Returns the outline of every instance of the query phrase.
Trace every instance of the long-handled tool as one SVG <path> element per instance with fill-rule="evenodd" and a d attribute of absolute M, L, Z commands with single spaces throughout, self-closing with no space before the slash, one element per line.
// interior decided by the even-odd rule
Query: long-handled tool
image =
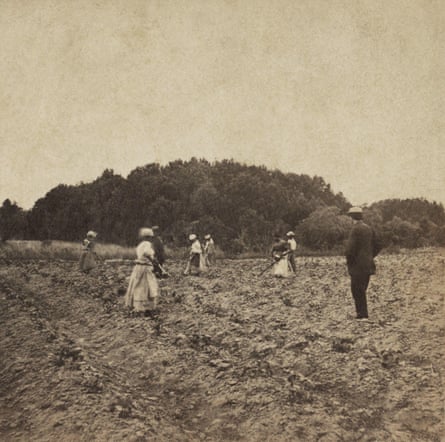
<path fill-rule="evenodd" d="M 165 269 L 158 261 L 155 265 L 160 271 L 160 275 L 163 279 L 164 278 L 170 277 L 170 275 Z"/>
<path fill-rule="evenodd" d="M 262 276 L 265 272 L 271 268 L 272 268 L 276 261 L 273 262 L 264 269 L 258 276 Z"/>
<path fill-rule="evenodd" d="M 262 276 L 265 272 L 274 266 L 274 264 L 284 257 L 288 255 L 291 251 L 290 250 L 285 252 L 284 252 L 276 257 L 273 262 L 268 265 L 258 276 Z"/>
<path fill-rule="evenodd" d="M 191 262 L 192 258 L 191 256 L 189 260 L 188 260 L 186 268 L 183 273 L 184 275 L 188 275 L 190 272 Z"/>

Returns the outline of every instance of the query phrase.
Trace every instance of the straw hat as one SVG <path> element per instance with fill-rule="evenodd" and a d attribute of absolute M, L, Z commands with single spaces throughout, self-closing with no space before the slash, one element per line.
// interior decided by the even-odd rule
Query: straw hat
<path fill-rule="evenodd" d="M 93 231 L 88 231 L 86 236 L 90 238 L 95 238 L 97 236 L 97 232 Z"/>
<path fill-rule="evenodd" d="M 348 212 L 348 214 L 362 214 L 363 212 L 362 208 L 361 207 L 355 206 L 356 207 L 351 207 Z"/>
<path fill-rule="evenodd" d="M 152 237 L 154 236 L 153 229 L 144 227 L 139 229 L 139 237 L 141 238 L 148 237 Z"/>
<path fill-rule="evenodd" d="M 295 233 L 292 231 L 288 231 L 290 232 L 287 232 L 286 236 L 291 237 L 295 236 Z"/>
<path fill-rule="evenodd" d="M 211 235 L 210 234 L 206 234 L 204 238 L 206 239 L 210 239 L 211 237 Z"/>
<path fill-rule="evenodd" d="M 192 241 L 196 240 L 197 238 L 198 237 L 194 234 L 190 234 L 189 236 L 189 240 Z"/>

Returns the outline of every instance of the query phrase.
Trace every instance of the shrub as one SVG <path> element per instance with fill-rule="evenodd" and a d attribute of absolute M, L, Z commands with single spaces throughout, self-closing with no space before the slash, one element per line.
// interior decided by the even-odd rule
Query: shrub
<path fill-rule="evenodd" d="M 340 210 L 336 207 L 325 207 L 316 210 L 297 227 L 296 232 L 300 243 L 304 246 L 318 250 L 328 250 L 343 243 L 348 235 L 353 221 L 347 216 L 340 214 Z"/>

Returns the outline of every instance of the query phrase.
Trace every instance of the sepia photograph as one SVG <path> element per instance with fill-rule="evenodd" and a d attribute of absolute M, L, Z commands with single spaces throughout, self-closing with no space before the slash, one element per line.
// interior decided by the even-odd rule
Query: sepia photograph
<path fill-rule="evenodd" d="M 0 441 L 251 442 L 441 442 L 445 434 L 445 173 L 444 74 L 445 3 L 433 0 L 0 0 Z"/>

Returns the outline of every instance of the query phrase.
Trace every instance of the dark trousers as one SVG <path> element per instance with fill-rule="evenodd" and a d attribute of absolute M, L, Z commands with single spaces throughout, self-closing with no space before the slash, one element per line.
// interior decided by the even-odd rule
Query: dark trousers
<path fill-rule="evenodd" d="M 294 252 L 290 252 L 289 255 L 289 261 L 291 268 L 294 273 L 296 273 L 296 266 Z"/>
<path fill-rule="evenodd" d="M 357 275 L 351 275 L 351 289 L 352 293 L 355 303 L 357 318 L 368 318 L 367 302 L 366 293 L 370 278 L 370 274 L 359 274 Z"/>

